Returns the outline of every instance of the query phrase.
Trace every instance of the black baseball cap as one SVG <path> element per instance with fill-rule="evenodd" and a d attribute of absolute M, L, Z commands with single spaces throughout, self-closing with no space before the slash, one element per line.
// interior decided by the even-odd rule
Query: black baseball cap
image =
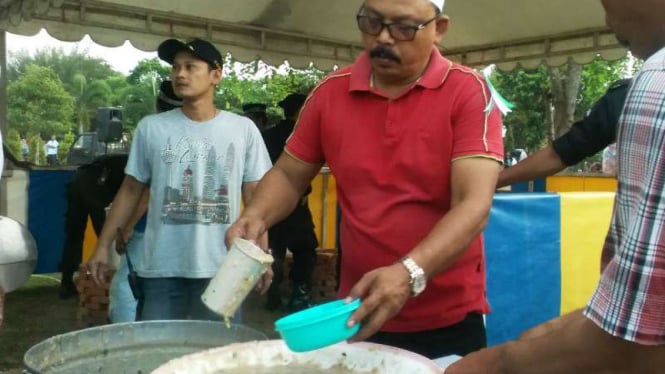
<path fill-rule="evenodd" d="M 177 53 L 181 51 L 188 51 L 195 56 L 208 63 L 209 65 L 218 69 L 222 69 L 222 64 L 223 60 L 220 52 L 213 44 L 201 39 L 196 38 L 186 42 L 176 39 L 168 39 L 161 43 L 158 48 L 158 55 L 160 59 L 172 65 Z"/>

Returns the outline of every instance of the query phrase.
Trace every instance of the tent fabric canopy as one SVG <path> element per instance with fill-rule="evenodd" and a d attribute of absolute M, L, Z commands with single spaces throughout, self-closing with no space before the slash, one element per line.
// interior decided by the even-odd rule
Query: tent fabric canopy
<path fill-rule="evenodd" d="M 359 32 L 355 24 L 355 15 L 361 4 L 362 0 L 254 0 L 248 1 L 226 0 L 0 0 L 0 28 L 22 35 L 34 35 L 43 27 L 55 38 L 65 41 L 79 41 L 86 33 L 98 44 L 111 47 L 119 46 L 128 39 L 135 48 L 153 52 L 161 41 L 170 37 L 184 38 L 201 37 L 212 41 L 224 52 L 229 52 L 240 61 L 248 61 L 258 56 L 269 64 L 279 64 L 286 60 L 294 67 L 308 66 L 312 61 L 317 67 L 326 70 L 351 63 L 362 50 Z M 627 54 L 604 24 L 604 14 L 599 1 L 559 0 L 516 0 L 509 3 L 492 0 L 447 0 L 444 11 L 452 20 L 440 47 L 444 54 L 453 60 L 477 67 L 495 63 L 501 70 L 511 70 L 520 65 L 530 69 L 544 63 L 554 66 L 562 65 L 571 58 L 578 63 L 587 63 L 597 56 L 612 60 Z"/>

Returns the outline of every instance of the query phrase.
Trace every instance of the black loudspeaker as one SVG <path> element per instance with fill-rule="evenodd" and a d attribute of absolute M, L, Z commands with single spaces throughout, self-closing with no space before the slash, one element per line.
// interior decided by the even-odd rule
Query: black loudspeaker
<path fill-rule="evenodd" d="M 96 124 L 98 140 L 102 142 L 118 142 L 122 137 L 122 132 L 123 128 L 122 121 L 122 111 L 120 108 L 110 107 L 103 107 L 98 109 Z"/>

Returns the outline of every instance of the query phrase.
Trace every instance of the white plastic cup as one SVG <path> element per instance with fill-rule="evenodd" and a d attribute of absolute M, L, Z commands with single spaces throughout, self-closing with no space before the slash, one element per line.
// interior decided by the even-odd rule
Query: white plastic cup
<path fill-rule="evenodd" d="M 264 251 L 252 242 L 243 239 L 237 238 L 233 242 L 225 258 L 215 276 L 210 282 L 201 297 L 202 301 L 210 310 L 227 319 L 232 317 L 250 292 L 257 284 L 263 274 L 274 261 L 273 257 Z"/>

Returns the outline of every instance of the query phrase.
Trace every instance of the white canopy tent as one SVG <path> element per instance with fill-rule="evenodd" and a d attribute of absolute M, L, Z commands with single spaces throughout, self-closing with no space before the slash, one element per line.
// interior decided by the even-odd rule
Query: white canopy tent
<path fill-rule="evenodd" d="M 128 39 L 138 50 L 153 51 L 163 39 L 170 37 L 186 38 L 195 36 L 211 40 L 224 52 L 230 52 L 238 59 L 247 61 L 257 56 L 274 65 L 288 60 L 292 66 L 303 66 L 313 62 L 322 69 L 349 64 L 361 52 L 359 32 L 355 24 L 355 15 L 362 1 L 358 0 L 126 0 L 0 0 L 0 29 L 23 35 L 34 35 L 43 27 L 55 38 L 66 41 L 78 41 L 87 33 L 96 43 L 106 46 L 118 46 Z M 494 63 L 502 70 L 511 70 L 518 64 L 530 68 L 540 64 L 561 65 L 571 58 L 580 63 L 586 63 L 599 54 L 606 59 L 616 59 L 626 54 L 605 26 L 602 8 L 598 0 L 448 0 L 444 10 L 451 18 L 450 30 L 442 42 L 441 49 L 448 58 L 473 66 L 482 66 Z"/>

